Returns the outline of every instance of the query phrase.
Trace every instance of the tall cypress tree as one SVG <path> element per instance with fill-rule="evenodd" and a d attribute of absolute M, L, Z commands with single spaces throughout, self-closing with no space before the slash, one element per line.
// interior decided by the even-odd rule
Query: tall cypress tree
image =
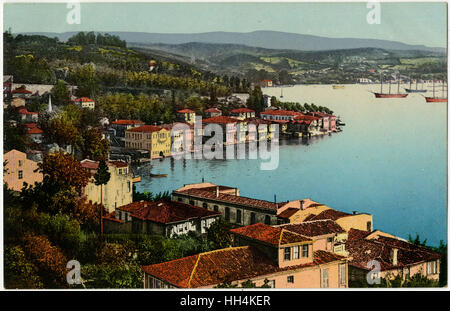
<path fill-rule="evenodd" d="M 102 220 L 103 212 L 103 185 L 105 185 L 109 182 L 111 174 L 110 173 L 107 165 L 105 160 L 101 160 L 98 167 L 97 171 L 94 175 L 95 183 L 98 187 L 99 184 L 101 187 L 101 194 L 100 215 L 100 228 L 101 238 L 103 235 L 103 218 Z"/>

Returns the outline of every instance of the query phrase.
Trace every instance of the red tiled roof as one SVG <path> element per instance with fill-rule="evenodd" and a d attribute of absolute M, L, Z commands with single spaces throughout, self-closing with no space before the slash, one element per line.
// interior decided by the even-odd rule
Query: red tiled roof
<path fill-rule="evenodd" d="M 430 249 L 418 246 L 411 243 L 395 239 L 378 236 L 378 238 L 373 240 L 361 239 L 348 240 L 345 244 L 345 248 L 351 258 L 348 264 L 366 270 L 372 270 L 366 266 L 369 261 L 373 260 L 377 260 L 380 264 L 381 271 L 400 268 L 407 266 L 418 264 L 422 262 L 435 260 L 441 258 L 440 254 Z M 391 260 L 391 252 L 393 249 L 397 249 L 397 264 L 395 267 Z"/>
<path fill-rule="evenodd" d="M 88 159 L 85 159 L 80 162 L 80 163 L 82 167 L 91 170 L 97 170 L 99 166 L 99 162 Z M 115 161 L 108 161 L 108 165 L 113 166 L 120 168 L 123 167 L 127 167 L 129 166 L 126 162 L 117 160 Z"/>
<path fill-rule="evenodd" d="M 216 117 L 207 118 L 201 121 L 204 123 L 210 123 L 225 124 L 236 123 L 240 120 L 238 120 L 232 117 L 224 116 L 214 116 Z"/>
<path fill-rule="evenodd" d="M 345 230 L 334 221 L 332 220 L 318 220 L 316 221 L 312 221 L 297 223 L 281 225 L 280 228 L 297 233 L 303 235 L 307 237 L 322 236 L 320 235 L 334 234 L 345 233 Z"/>
<path fill-rule="evenodd" d="M 181 109 L 183 110 L 179 110 L 178 113 L 194 113 L 196 112 L 190 109 Z"/>
<path fill-rule="evenodd" d="M 91 99 L 86 97 L 82 97 L 75 99 L 72 101 L 77 102 L 93 102 L 95 101 Z"/>
<path fill-rule="evenodd" d="M 233 247 L 212 251 L 157 264 L 141 267 L 144 272 L 156 277 L 177 287 L 184 288 L 195 288 L 220 284 L 225 282 L 244 281 L 256 277 L 275 273 L 285 271 L 304 268 L 339 260 L 344 260 L 344 257 L 324 251 L 314 251 L 314 261 L 306 264 L 279 268 L 277 264 L 270 259 L 255 247 L 249 246 Z"/>
<path fill-rule="evenodd" d="M 144 124 L 144 122 L 137 120 L 115 120 L 117 121 L 113 121 L 112 124 L 125 125 L 131 125 L 140 124 Z"/>
<path fill-rule="evenodd" d="M 331 209 L 327 209 L 317 215 L 314 215 L 312 214 L 305 218 L 304 221 L 321 220 L 326 219 L 335 220 L 339 219 L 343 217 L 350 216 L 351 214 Z"/>
<path fill-rule="evenodd" d="M 255 112 L 254 110 L 247 108 L 239 108 L 231 110 L 231 113 L 248 113 Z"/>
<path fill-rule="evenodd" d="M 24 87 L 21 87 L 17 88 L 11 92 L 14 94 L 18 93 L 19 94 L 32 94 L 32 92 L 28 90 L 27 91 Z"/>
<path fill-rule="evenodd" d="M 30 112 L 25 108 L 21 107 L 23 108 L 21 108 L 17 110 L 19 114 L 35 115 L 39 113 L 35 112 Z"/>
<path fill-rule="evenodd" d="M 260 113 L 262 114 L 260 115 L 277 115 L 294 116 L 303 116 L 303 114 L 299 112 L 292 111 L 286 110 L 268 110 Z"/>
<path fill-rule="evenodd" d="M 217 113 L 221 113 L 222 111 L 220 109 L 216 108 L 211 108 L 207 109 L 203 112 Z"/>
<path fill-rule="evenodd" d="M 151 132 L 157 132 L 163 129 L 164 128 L 156 126 L 148 125 L 143 125 L 141 126 L 130 129 L 129 129 L 126 131 L 133 132 L 142 132 L 146 133 Z"/>
<path fill-rule="evenodd" d="M 293 215 L 299 211 L 299 209 L 298 208 L 294 208 L 290 207 L 292 208 L 288 208 L 282 212 L 278 214 L 278 217 L 285 218 L 289 218 Z"/>
<path fill-rule="evenodd" d="M 365 238 L 372 233 L 369 231 L 362 231 L 364 230 L 355 229 L 351 228 L 348 232 L 348 239 L 349 241 L 352 240 L 364 239 Z"/>
<path fill-rule="evenodd" d="M 112 165 L 118 168 L 127 167 L 129 166 L 128 163 L 127 163 L 123 161 L 116 160 L 114 161 L 108 161 L 109 165 Z"/>
<path fill-rule="evenodd" d="M 294 120 L 306 120 L 310 121 L 319 120 L 320 118 L 314 116 L 306 115 L 301 114 L 303 115 L 298 115 L 294 117 Z"/>
<path fill-rule="evenodd" d="M 235 234 L 236 234 L 277 246 L 299 242 L 310 242 L 311 240 L 302 235 L 285 230 L 279 227 L 274 227 L 260 223 L 229 230 Z"/>
<path fill-rule="evenodd" d="M 272 80 L 265 79 L 263 80 L 261 81 L 263 82 L 272 82 Z"/>
<path fill-rule="evenodd" d="M 44 131 L 36 127 L 32 128 L 31 128 L 27 130 L 27 133 L 30 134 L 42 134 L 43 132 Z"/>
<path fill-rule="evenodd" d="M 247 206 L 255 208 L 266 209 L 276 211 L 278 207 L 278 204 L 272 202 L 239 196 L 229 194 L 219 193 L 219 197 L 215 195 L 217 194 L 213 191 L 206 191 L 201 189 L 197 189 L 193 188 L 194 189 L 188 189 L 180 191 L 174 191 L 174 193 L 187 195 L 189 196 L 201 198 L 208 199 L 220 202 L 224 202 L 241 205 Z"/>
<path fill-rule="evenodd" d="M 175 222 L 186 221 L 190 219 L 207 217 L 220 215 L 220 212 L 213 211 L 203 208 L 197 207 L 179 202 L 162 200 L 155 202 L 151 202 L 143 201 L 135 202 L 116 208 L 119 210 L 130 212 L 132 217 L 145 220 L 166 224 Z"/>
<path fill-rule="evenodd" d="M 115 211 L 112 212 L 107 214 L 102 217 L 103 219 L 107 220 L 121 223 L 125 223 L 125 221 L 123 220 L 117 219 L 115 216 Z"/>

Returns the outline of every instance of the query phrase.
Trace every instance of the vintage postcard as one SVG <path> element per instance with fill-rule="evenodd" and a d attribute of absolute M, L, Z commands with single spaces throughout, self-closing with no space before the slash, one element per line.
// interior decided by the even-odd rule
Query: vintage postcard
<path fill-rule="evenodd" d="M 447 287 L 447 167 L 448 151 L 447 2 L 224 2 L 6 1 L 2 4 L 3 48 L 3 89 L 2 140 L 3 184 L 2 221 L 3 289 L 142 289 L 172 291 L 176 289 L 232 289 L 334 290 L 417 287 L 442 289 Z M 177 301 L 180 306 L 268 305 L 271 291 L 262 296 L 243 296 L 237 300 L 203 300 L 187 296 Z"/>

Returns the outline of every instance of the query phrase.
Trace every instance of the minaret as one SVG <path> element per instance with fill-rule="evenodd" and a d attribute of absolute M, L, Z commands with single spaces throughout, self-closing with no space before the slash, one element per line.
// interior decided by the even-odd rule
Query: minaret
<path fill-rule="evenodd" d="M 48 111 L 50 113 L 52 113 L 53 112 L 52 107 L 51 99 L 51 95 L 49 95 Z"/>

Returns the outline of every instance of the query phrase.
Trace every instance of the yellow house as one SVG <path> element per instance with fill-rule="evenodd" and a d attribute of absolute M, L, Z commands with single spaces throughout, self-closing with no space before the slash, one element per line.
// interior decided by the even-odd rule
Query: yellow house
<path fill-rule="evenodd" d="M 129 149 L 149 150 L 151 159 L 158 158 L 162 158 L 171 155 L 171 132 L 168 130 L 161 127 L 154 126 L 148 125 L 144 125 L 139 127 L 133 128 L 126 130 L 125 135 L 125 147 Z"/>
<path fill-rule="evenodd" d="M 90 201 L 100 204 L 101 200 L 101 188 L 103 192 L 103 205 L 108 212 L 114 212 L 116 207 L 117 207 L 132 203 L 133 182 L 137 182 L 135 178 L 133 178 L 133 174 L 128 164 L 122 161 L 108 161 L 108 169 L 110 173 L 110 179 L 107 184 L 102 187 L 95 185 L 95 179 L 92 177 L 89 182 L 83 190 L 83 194 L 89 202 Z M 93 176 L 97 170 L 100 162 L 98 162 L 87 159 L 80 162 L 81 166 L 89 170 Z"/>

